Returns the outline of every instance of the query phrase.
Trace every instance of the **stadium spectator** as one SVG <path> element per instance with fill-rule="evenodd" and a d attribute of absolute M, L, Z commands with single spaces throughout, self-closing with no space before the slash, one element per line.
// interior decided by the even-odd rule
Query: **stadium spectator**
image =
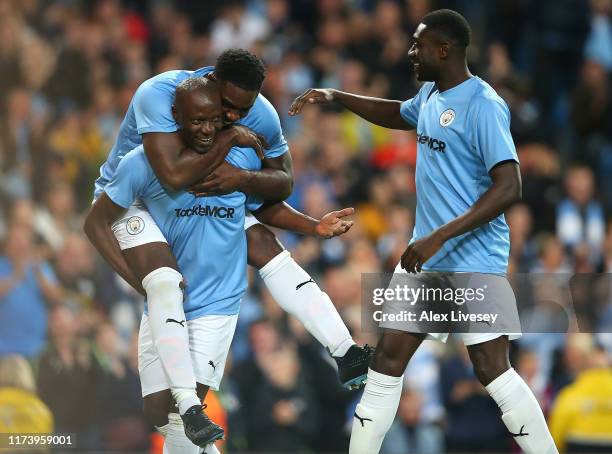
<path fill-rule="evenodd" d="M 553 406 L 550 418 L 550 426 L 551 432 L 560 451 L 569 453 L 580 452 L 609 452 L 612 448 L 612 435 L 609 430 L 612 425 L 612 414 L 608 411 L 612 397 L 612 372 L 610 368 L 610 360 L 606 352 L 595 346 L 593 337 L 585 333 L 580 335 L 582 346 L 579 357 L 575 358 L 575 369 L 578 373 L 575 381 L 560 392 Z"/>
<path fill-rule="evenodd" d="M 46 345 L 48 305 L 56 306 L 62 303 L 63 292 L 52 269 L 48 263 L 39 261 L 36 254 L 31 231 L 27 226 L 15 225 L 8 228 L 4 241 L 3 254 L 0 258 L 0 355 L 16 353 L 32 359 L 36 358 Z"/>
<path fill-rule="evenodd" d="M 49 409 L 36 395 L 36 384 L 33 372 L 25 358 L 17 355 L 0 356 L 0 432 L 14 434 L 25 433 L 51 434 L 54 429 L 53 415 Z"/>

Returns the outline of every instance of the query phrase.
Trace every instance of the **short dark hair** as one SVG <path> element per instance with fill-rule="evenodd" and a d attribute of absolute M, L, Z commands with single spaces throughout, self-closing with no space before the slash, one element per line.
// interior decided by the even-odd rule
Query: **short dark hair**
<path fill-rule="evenodd" d="M 456 11 L 448 9 L 439 9 L 431 12 L 424 16 L 421 22 L 426 25 L 428 29 L 432 29 L 440 32 L 453 41 L 460 47 L 464 49 L 468 47 L 470 43 L 472 31 L 470 25 L 464 17 Z"/>
<path fill-rule="evenodd" d="M 225 51 L 218 57 L 215 67 L 215 73 L 218 78 L 224 81 L 229 82 L 245 90 L 254 91 L 260 91 L 262 85 L 265 78 L 265 67 L 261 59 L 249 51 L 242 49 L 230 49 Z"/>

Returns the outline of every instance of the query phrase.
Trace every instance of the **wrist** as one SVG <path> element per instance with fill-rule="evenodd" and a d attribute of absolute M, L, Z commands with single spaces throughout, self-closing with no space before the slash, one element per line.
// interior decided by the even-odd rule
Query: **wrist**
<path fill-rule="evenodd" d="M 439 242 L 444 243 L 450 239 L 452 237 L 448 231 L 448 228 L 445 226 L 441 226 L 441 227 L 434 231 L 432 234 Z"/>
<path fill-rule="evenodd" d="M 238 191 L 242 192 L 248 195 L 251 195 L 251 188 L 253 181 L 255 178 L 255 172 L 242 169 L 238 169 L 239 176 L 238 185 L 237 184 Z"/>

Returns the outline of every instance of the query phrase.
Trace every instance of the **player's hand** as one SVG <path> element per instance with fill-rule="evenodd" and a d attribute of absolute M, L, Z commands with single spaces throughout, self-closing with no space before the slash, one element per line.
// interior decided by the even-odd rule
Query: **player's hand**
<path fill-rule="evenodd" d="M 234 146 L 248 148 L 253 148 L 260 159 L 265 159 L 265 149 L 269 149 L 269 145 L 264 137 L 247 127 L 240 125 L 232 125 L 221 132 L 233 135 L 232 136 L 232 142 Z"/>
<path fill-rule="evenodd" d="M 413 273 L 420 272 L 423 264 L 439 251 L 443 245 L 444 241 L 440 234 L 434 231 L 432 234 L 422 238 L 409 245 L 401 257 L 401 267 L 409 273 Z"/>
<path fill-rule="evenodd" d="M 335 98 L 335 94 L 336 90 L 332 89 L 316 89 L 310 88 L 302 94 L 295 98 L 290 107 L 288 113 L 292 116 L 299 114 L 305 104 L 324 104 L 333 102 Z"/>
<path fill-rule="evenodd" d="M 233 166 L 225 161 L 202 181 L 193 185 L 187 189 L 189 192 L 198 197 L 205 196 L 229 194 L 236 191 L 240 191 L 241 184 L 244 180 L 243 170 Z"/>
<path fill-rule="evenodd" d="M 315 228 L 315 233 L 319 236 L 325 238 L 330 238 L 341 235 L 349 231 L 349 229 L 353 226 L 354 221 L 343 220 L 347 216 L 354 214 L 354 208 L 345 208 L 338 211 L 333 211 L 323 216 Z"/>

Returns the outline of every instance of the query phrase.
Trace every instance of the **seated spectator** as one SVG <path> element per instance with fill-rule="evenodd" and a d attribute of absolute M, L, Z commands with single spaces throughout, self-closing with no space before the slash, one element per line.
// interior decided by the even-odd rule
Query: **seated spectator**
<path fill-rule="evenodd" d="M 48 407 L 38 398 L 33 373 L 28 363 L 23 357 L 16 355 L 0 357 L 0 433 L 52 433 L 54 429 L 53 416 Z"/>
<path fill-rule="evenodd" d="M 597 264 L 601 259 L 601 246 L 605 233 L 605 219 L 602 206 L 595 198 L 595 184 L 593 172 L 589 167 L 582 165 L 574 165 L 567 172 L 565 179 L 565 186 L 567 193 L 567 197 L 561 201 L 557 207 L 557 234 L 561 242 L 573 254 L 576 247 L 585 243 L 589 249 L 589 256 L 592 263 Z"/>
<path fill-rule="evenodd" d="M 575 381 L 560 392 L 554 404 L 550 418 L 550 431 L 561 453 L 608 452 L 612 451 L 612 434 L 610 430 L 612 423 L 612 372 L 610 361 L 605 351 L 600 351 L 595 347 L 592 336 L 588 334 L 580 334 L 585 348 L 582 353 L 580 364 L 581 369 Z"/>
<path fill-rule="evenodd" d="M 49 406 L 55 417 L 57 432 L 75 433 L 78 440 L 78 448 L 83 450 L 99 448 L 100 444 L 99 428 L 94 428 L 92 424 L 96 409 L 94 404 L 96 384 L 99 373 L 89 342 L 78 334 L 80 328 L 76 318 L 66 307 L 61 306 L 54 309 L 49 316 L 49 346 L 40 359 L 38 375 L 38 388 L 41 399 Z"/>

